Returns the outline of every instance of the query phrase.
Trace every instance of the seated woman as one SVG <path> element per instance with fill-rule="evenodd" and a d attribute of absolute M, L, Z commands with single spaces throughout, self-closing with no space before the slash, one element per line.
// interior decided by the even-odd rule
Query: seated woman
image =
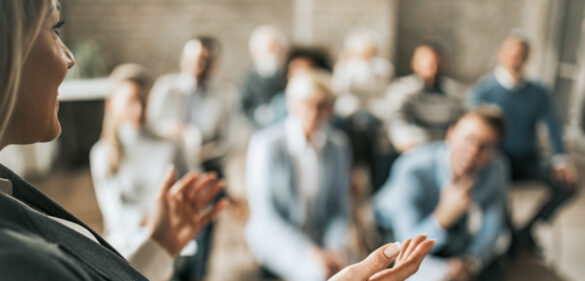
<path fill-rule="evenodd" d="M 103 128 L 100 140 L 93 146 L 90 156 L 90 165 L 93 182 L 104 224 L 105 239 L 124 255 L 130 253 L 138 244 L 142 237 L 146 235 L 145 225 L 151 212 L 158 188 L 158 184 L 169 164 L 174 165 L 178 175 L 183 175 L 187 170 L 184 157 L 179 145 L 156 135 L 145 125 L 145 112 L 151 80 L 143 67 L 131 63 L 116 67 L 111 76 L 114 86 L 111 94 L 106 101 Z"/>

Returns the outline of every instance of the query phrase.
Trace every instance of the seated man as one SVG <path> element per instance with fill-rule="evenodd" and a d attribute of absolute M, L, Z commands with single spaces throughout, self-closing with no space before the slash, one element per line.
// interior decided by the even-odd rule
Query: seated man
<path fill-rule="evenodd" d="M 255 128 L 263 128 L 275 122 L 270 109 L 270 101 L 274 96 L 285 88 L 286 84 L 286 78 L 283 72 L 282 65 L 282 60 L 288 47 L 288 43 L 286 37 L 282 31 L 276 27 L 271 25 L 263 25 L 255 28 L 249 39 L 249 51 L 254 64 L 253 68 L 249 70 L 242 81 L 241 96 L 241 109 L 245 115 Z"/>
<path fill-rule="evenodd" d="M 175 139 L 184 145 L 190 167 L 195 168 L 202 165 L 205 170 L 218 172 L 221 176 L 221 168 L 216 159 L 226 153 L 226 137 L 229 118 L 228 97 L 230 93 L 224 83 L 214 79 L 214 72 L 221 49 L 220 42 L 210 36 L 197 36 L 190 39 L 185 43 L 180 60 L 180 72 L 167 74 L 160 77 L 155 82 L 151 92 L 151 101 L 148 108 L 148 118 L 149 124 L 158 134 Z"/>
<path fill-rule="evenodd" d="M 286 92 L 289 115 L 284 121 L 259 131 L 252 137 L 249 148 L 247 166 L 247 182 L 250 217 L 246 231 L 246 238 L 253 254 L 266 269 L 284 279 L 292 281 L 324 281 L 346 265 L 344 250 L 347 238 L 349 214 L 349 200 L 348 191 L 351 159 L 348 142 L 342 133 L 326 125 L 332 110 L 333 96 L 329 84 L 329 76 L 323 72 L 309 71 L 295 75 L 289 82 Z"/>
<path fill-rule="evenodd" d="M 489 275 L 499 273 L 486 270 L 497 255 L 496 243 L 501 233 L 506 233 L 504 216 L 508 175 L 507 165 L 502 156 L 498 155 L 498 147 L 500 139 L 504 132 L 505 122 L 498 110 L 490 107 L 481 107 L 464 115 L 449 130 L 445 141 L 422 145 L 406 153 L 395 163 L 391 177 L 383 188 L 374 198 L 374 209 L 377 220 L 383 228 L 392 229 L 396 239 L 402 239 L 416 233 L 425 233 L 438 240 L 431 253 L 437 259 L 431 259 L 432 263 L 423 262 L 419 275 L 422 280 L 470 280 L 475 274 L 486 280 L 503 280 L 500 276 Z"/>
<path fill-rule="evenodd" d="M 498 65 L 494 71 L 481 79 L 474 88 L 471 94 L 472 105 L 493 104 L 501 108 L 507 120 L 509 129 L 502 140 L 501 150 L 508 156 L 511 167 L 513 180 L 525 180 L 535 179 L 543 181 L 549 187 L 551 194 L 548 201 L 544 203 L 540 209 L 516 235 L 516 245 L 533 247 L 534 250 L 539 250 L 531 235 L 533 225 L 540 220 L 549 221 L 556 210 L 575 194 L 577 180 L 577 176 L 573 167 L 567 159 L 562 139 L 562 128 L 557 115 L 554 102 L 546 88 L 538 83 L 526 80 L 523 75 L 523 70 L 529 55 L 529 45 L 525 38 L 515 35 L 510 35 L 504 42 L 500 48 L 498 55 Z M 543 161 L 538 147 L 537 126 L 541 121 L 546 122 L 553 151 L 552 164 L 548 161 Z"/>
<path fill-rule="evenodd" d="M 388 87 L 385 106 L 381 110 L 381 117 L 387 121 L 389 137 L 396 149 L 400 152 L 404 152 L 413 147 L 429 142 L 443 139 L 447 130 L 464 110 L 463 101 L 464 88 L 461 84 L 445 75 L 445 64 L 443 55 L 438 46 L 427 44 L 417 46 L 412 57 L 411 67 L 414 73 L 410 75 L 399 78 Z"/>

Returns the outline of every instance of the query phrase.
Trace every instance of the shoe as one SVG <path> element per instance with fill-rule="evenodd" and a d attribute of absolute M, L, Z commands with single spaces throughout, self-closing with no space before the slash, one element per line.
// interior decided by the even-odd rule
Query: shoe
<path fill-rule="evenodd" d="M 534 237 L 529 229 L 524 229 L 517 232 L 513 235 L 513 240 L 510 249 L 511 256 L 515 256 L 522 253 L 527 253 L 535 256 L 542 259 L 544 256 L 544 252 L 542 247 L 538 243 Z"/>

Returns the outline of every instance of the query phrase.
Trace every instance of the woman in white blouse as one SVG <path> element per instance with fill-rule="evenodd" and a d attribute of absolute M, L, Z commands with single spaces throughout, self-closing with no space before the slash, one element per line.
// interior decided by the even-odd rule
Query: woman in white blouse
<path fill-rule="evenodd" d="M 106 240 L 125 256 L 132 252 L 147 231 L 146 224 L 155 202 L 159 179 L 163 177 L 168 165 L 173 163 L 179 175 L 183 175 L 187 170 L 184 157 L 179 145 L 152 132 L 145 124 L 145 113 L 150 87 L 152 81 L 144 68 L 134 64 L 126 64 L 117 67 L 112 74 L 113 89 L 106 101 L 102 133 L 100 139 L 91 150 L 90 159 L 91 172 L 95 190 L 103 218 Z"/>
<path fill-rule="evenodd" d="M 147 239 L 127 261 L 101 237 L 70 213 L 5 167 L 0 164 L 0 280 L 148 280 L 166 280 L 171 272 L 159 269 L 161 264 L 172 265 L 172 258 L 226 205 L 225 201 L 220 201 L 210 208 L 209 204 L 222 188 L 222 183 L 211 176 L 191 173 L 175 182 L 175 172 L 170 168 L 162 182 L 148 227 Z M 63 23 L 60 19 L 60 3 L 55 0 L 0 0 L 0 149 L 9 145 L 51 141 L 61 133 L 58 118 L 58 88 L 68 71 L 74 64 L 74 58 L 59 37 L 58 29 Z M 434 243 L 421 236 L 404 243 L 401 251 L 396 244 L 386 245 L 377 250 L 364 262 L 351 266 L 335 277 L 334 281 L 389 280 L 404 280 L 416 270 Z M 395 260 L 395 266 L 390 269 L 385 269 Z"/>

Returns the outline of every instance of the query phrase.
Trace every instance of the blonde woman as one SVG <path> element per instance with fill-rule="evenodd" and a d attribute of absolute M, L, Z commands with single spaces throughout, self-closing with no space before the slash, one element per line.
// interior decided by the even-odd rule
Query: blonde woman
<path fill-rule="evenodd" d="M 90 164 L 93 183 L 104 222 L 106 240 L 124 255 L 128 255 L 139 244 L 140 238 L 146 234 L 144 225 L 150 213 L 159 187 L 157 181 L 164 176 L 166 166 L 172 163 L 177 170 L 177 174 L 182 175 L 186 172 L 186 161 L 179 145 L 169 140 L 156 135 L 145 125 L 145 115 L 149 91 L 152 81 L 144 68 L 133 64 L 127 64 L 116 67 L 111 76 L 114 87 L 106 102 L 102 134 L 99 141 L 93 146 L 90 156 Z"/>
<path fill-rule="evenodd" d="M 49 198 L 5 167 L 0 165 L 0 279 L 5 280 L 148 280 L 165 280 L 171 272 L 156 269 L 162 264 L 171 264 L 172 259 L 226 204 L 222 201 L 210 208 L 206 207 L 221 189 L 222 183 L 207 175 L 188 174 L 178 181 L 174 181 L 175 172 L 170 168 L 162 183 L 149 226 L 148 238 L 127 261 L 111 246 L 96 233 Z M 24 144 L 54 140 L 59 134 L 61 129 L 57 118 L 58 104 L 58 88 L 69 68 L 74 65 L 74 58 L 59 38 L 58 29 L 61 24 L 59 3 L 53 0 L 0 0 L 0 81 L 0 149 L 12 144 Z M 386 245 L 375 252 L 365 261 L 350 267 L 335 277 L 334 281 L 377 280 L 404 280 L 413 273 L 433 245 L 433 241 L 422 236 L 404 244 L 400 253 L 396 244 Z M 384 270 L 395 259 L 397 264 L 392 269 Z"/>

